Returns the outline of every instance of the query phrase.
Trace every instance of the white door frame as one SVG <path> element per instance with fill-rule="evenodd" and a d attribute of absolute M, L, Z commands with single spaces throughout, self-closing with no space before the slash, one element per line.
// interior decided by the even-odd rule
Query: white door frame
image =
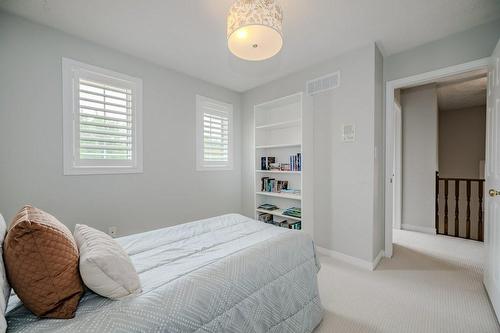
<path fill-rule="evenodd" d="M 385 144 L 385 153 L 386 151 L 385 165 L 385 257 L 392 257 L 393 249 L 393 228 L 394 212 L 393 201 L 395 196 L 399 196 L 399 202 L 402 202 L 401 193 L 393 192 L 392 178 L 394 173 L 393 166 L 399 167 L 395 162 L 395 144 L 396 140 L 401 140 L 401 134 L 396 137 L 395 124 L 395 117 L 394 106 L 395 100 L 394 91 L 397 89 L 427 84 L 446 77 L 481 69 L 488 69 L 489 57 L 469 62 L 403 78 L 386 82 L 385 115 L 385 127 L 386 131 Z M 401 170 L 395 173 L 401 175 Z"/>
<path fill-rule="evenodd" d="M 393 228 L 397 229 L 401 229 L 402 221 L 402 171 L 403 173 L 402 166 L 402 111 L 401 107 L 398 103 L 394 102 L 394 123 L 393 123 L 395 127 L 394 132 L 394 157 L 393 164 L 394 162 L 393 179 L 393 189 L 395 190 L 395 194 L 393 197 L 393 204 L 394 206 L 392 211 L 393 221 Z"/>

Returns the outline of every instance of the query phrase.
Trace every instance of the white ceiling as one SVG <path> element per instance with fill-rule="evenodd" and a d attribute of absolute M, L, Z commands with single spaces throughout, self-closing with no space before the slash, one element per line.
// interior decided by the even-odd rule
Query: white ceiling
<path fill-rule="evenodd" d="M 226 44 L 226 12 L 234 0 L 20 0 L 0 0 L 0 7 L 24 17 L 153 62 L 237 91 L 244 91 L 273 80 L 372 41 L 376 41 L 385 56 L 423 44 L 495 19 L 500 17 L 500 1 L 493 0 L 280 0 L 284 13 L 284 48 L 278 56 L 267 61 L 256 63 L 247 62 L 237 59 L 228 52 Z"/>
<path fill-rule="evenodd" d="M 439 110 L 452 110 L 482 106 L 486 105 L 487 82 L 487 78 L 485 74 L 481 74 L 474 77 L 454 80 L 448 82 L 438 83 L 437 87 L 438 103 Z"/>

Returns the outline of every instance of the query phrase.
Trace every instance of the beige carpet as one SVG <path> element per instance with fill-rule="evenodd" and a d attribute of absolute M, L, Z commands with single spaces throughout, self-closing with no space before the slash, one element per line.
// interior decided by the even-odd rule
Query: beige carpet
<path fill-rule="evenodd" d="M 325 318 L 315 332 L 420 332 L 459 333 L 500 332 L 499 326 L 482 284 L 482 259 L 484 254 L 482 243 L 443 236 L 436 236 L 413 232 L 397 230 L 394 236 L 394 255 L 392 259 L 384 259 L 373 273 L 321 255 L 322 268 L 319 274 L 320 293 L 325 311 Z"/>

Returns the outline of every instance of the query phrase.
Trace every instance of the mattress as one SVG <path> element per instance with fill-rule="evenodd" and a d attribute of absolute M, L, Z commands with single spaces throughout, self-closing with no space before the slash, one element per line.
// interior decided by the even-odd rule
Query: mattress
<path fill-rule="evenodd" d="M 7 313 L 8 332 L 311 332 L 321 321 L 323 312 L 318 292 L 317 273 L 320 267 L 311 238 L 303 232 L 285 229 L 253 220 L 238 214 L 231 214 L 116 239 L 128 253 L 139 274 L 143 290 L 140 295 L 117 301 L 107 299 L 88 291 L 84 294 L 74 319 L 39 319 L 28 311 L 15 296 L 10 298 Z"/>

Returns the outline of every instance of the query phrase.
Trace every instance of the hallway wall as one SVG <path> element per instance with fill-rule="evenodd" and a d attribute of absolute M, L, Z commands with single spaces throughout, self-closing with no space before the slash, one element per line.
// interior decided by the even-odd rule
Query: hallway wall
<path fill-rule="evenodd" d="M 458 178 L 480 178 L 479 162 L 485 159 L 486 106 L 477 107 L 454 110 L 439 110 L 439 171 L 441 177 Z"/>
<path fill-rule="evenodd" d="M 433 233 L 435 229 L 434 223 L 435 219 L 434 213 L 435 209 L 435 172 L 438 168 L 437 150 L 438 146 L 438 124 L 437 93 L 435 84 L 431 84 L 401 91 L 402 118 L 403 128 L 402 135 L 403 143 L 402 166 L 402 183 L 403 187 L 402 204 L 402 228 L 412 230 Z"/>

